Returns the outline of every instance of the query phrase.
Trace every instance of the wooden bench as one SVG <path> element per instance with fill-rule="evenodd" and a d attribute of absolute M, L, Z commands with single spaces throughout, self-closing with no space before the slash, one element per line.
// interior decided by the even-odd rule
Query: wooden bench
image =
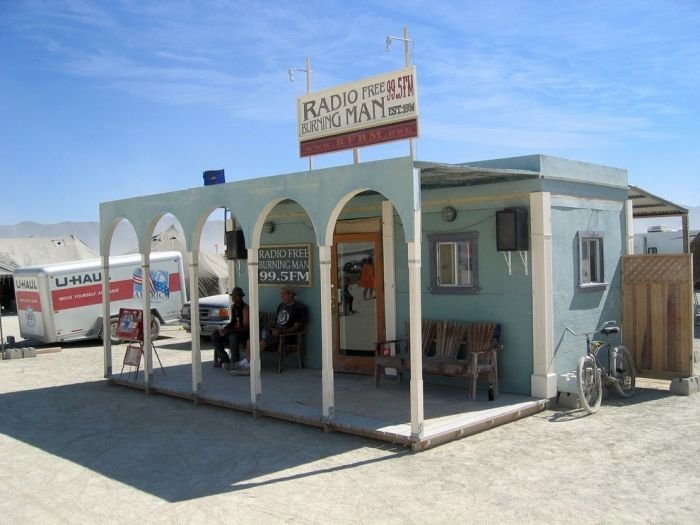
<path fill-rule="evenodd" d="M 495 394 L 498 394 L 498 375 L 497 354 L 500 347 L 500 325 L 492 322 L 472 322 L 441 320 L 422 320 L 422 365 L 423 373 L 452 377 L 466 377 L 469 381 L 469 400 L 476 400 L 476 386 L 480 377 L 486 376 Z M 378 387 L 387 367 L 395 369 L 401 382 L 403 373 L 410 371 L 410 352 L 407 338 L 375 342 L 375 383 Z"/>

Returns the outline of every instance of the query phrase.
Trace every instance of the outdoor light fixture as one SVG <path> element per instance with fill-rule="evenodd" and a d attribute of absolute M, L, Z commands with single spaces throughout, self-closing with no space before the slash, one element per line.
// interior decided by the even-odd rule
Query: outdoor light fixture
<path fill-rule="evenodd" d="M 453 222 L 456 218 L 457 214 L 457 212 L 455 208 L 451 206 L 447 206 L 442 209 L 442 220 L 449 223 Z"/>
<path fill-rule="evenodd" d="M 310 90 L 310 73 L 312 72 L 308 66 L 305 70 L 304 68 L 299 68 L 289 67 L 288 72 L 290 82 L 294 82 L 295 77 L 294 72 L 302 72 L 306 73 L 307 79 L 307 95 Z M 308 65 L 308 58 L 307 63 Z"/>
<path fill-rule="evenodd" d="M 311 68 L 310 57 L 306 56 L 306 68 L 299 68 L 291 67 L 288 69 L 288 73 L 290 82 L 294 82 L 294 71 L 303 72 L 306 74 L 306 91 L 307 97 L 310 93 L 311 85 L 311 75 L 312 71 Z M 313 170 L 313 162 L 312 155 L 308 157 L 309 167 L 309 171 Z"/>
<path fill-rule="evenodd" d="M 275 229 L 275 223 L 271 221 L 268 221 L 263 224 L 263 231 L 264 233 L 269 234 L 273 233 Z"/>
<path fill-rule="evenodd" d="M 410 68 L 411 58 L 411 54 L 413 53 L 415 42 L 408 38 L 408 28 L 404 26 L 403 33 L 403 37 L 396 37 L 389 35 L 386 37 L 385 44 L 385 51 L 389 52 L 391 47 L 392 41 L 396 40 L 404 42 L 404 59 L 406 68 Z M 409 139 L 410 158 L 413 160 L 414 156 L 413 139 Z M 410 53 L 409 50 L 409 43 L 410 45 Z M 413 56 L 415 62 L 415 55 L 414 57 Z"/>
<path fill-rule="evenodd" d="M 390 36 L 387 36 L 385 42 L 386 46 L 385 47 L 385 51 L 389 53 L 391 46 L 393 40 L 402 41 L 405 43 L 407 49 L 410 42 L 411 46 L 412 49 L 414 45 L 414 41 L 410 39 L 406 38 Z M 408 54 L 407 50 L 405 54 Z"/>

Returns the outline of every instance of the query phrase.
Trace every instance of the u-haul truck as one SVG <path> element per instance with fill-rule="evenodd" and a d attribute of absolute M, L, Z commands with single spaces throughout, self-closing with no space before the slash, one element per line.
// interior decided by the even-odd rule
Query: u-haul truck
<path fill-rule="evenodd" d="M 103 337 L 102 284 L 102 262 L 100 258 L 36 266 L 21 267 L 14 270 L 14 281 L 20 333 L 23 338 L 43 343 L 63 342 Z M 110 257 L 110 335 L 114 336 L 119 308 L 143 308 L 143 293 L 150 293 L 150 302 L 154 320 L 152 334 L 157 337 L 161 323 L 177 322 L 185 299 L 185 281 L 182 257 L 179 252 L 153 252 L 150 257 L 150 278 L 143 279 L 140 254 Z"/>

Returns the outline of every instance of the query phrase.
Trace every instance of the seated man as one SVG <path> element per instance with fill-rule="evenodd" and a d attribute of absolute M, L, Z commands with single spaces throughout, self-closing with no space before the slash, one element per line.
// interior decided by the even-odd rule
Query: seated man
<path fill-rule="evenodd" d="M 240 345 L 245 345 L 249 338 L 249 307 L 243 300 L 245 294 L 240 287 L 236 287 L 231 291 L 232 303 L 230 310 L 231 314 L 231 321 L 212 335 L 212 339 L 214 347 L 214 367 L 218 368 L 222 367 L 229 369 L 231 362 L 240 362 Z M 227 343 L 231 350 L 231 358 L 227 355 L 225 348 Z"/>
<path fill-rule="evenodd" d="M 302 303 L 295 301 L 295 291 L 290 287 L 286 286 L 282 286 L 280 290 L 281 302 L 276 310 L 275 319 L 270 330 L 263 330 L 260 345 L 261 352 L 267 349 L 276 350 L 279 340 L 281 334 L 300 332 L 306 322 L 307 316 L 307 311 L 306 306 Z M 235 365 L 236 370 L 234 372 L 238 375 L 245 375 L 249 373 L 249 364 L 248 359 L 245 359 Z"/>

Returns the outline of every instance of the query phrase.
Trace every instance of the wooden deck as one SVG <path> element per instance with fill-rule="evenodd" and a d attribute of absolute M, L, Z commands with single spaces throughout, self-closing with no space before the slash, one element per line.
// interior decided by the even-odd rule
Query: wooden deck
<path fill-rule="evenodd" d="M 154 354 L 154 372 L 148 393 L 158 393 L 246 412 L 259 416 L 266 416 L 314 426 L 330 431 L 339 431 L 412 447 L 415 450 L 421 450 L 476 433 L 544 410 L 546 401 L 518 395 L 499 394 L 494 401 L 488 402 L 486 392 L 477 392 L 477 402 L 468 402 L 466 386 L 460 388 L 424 383 L 424 428 L 421 437 L 411 436 L 410 415 L 409 381 L 384 380 L 378 389 L 374 384 L 374 377 L 336 373 L 334 377 L 335 387 L 335 414 L 331 422 L 322 419 L 321 398 L 321 370 L 288 368 L 280 375 L 269 360 L 263 359 L 261 399 L 257 406 L 251 405 L 249 376 L 234 376 L 225 370 L 212 368 L 212 350 L 202 350 L 202 388 L 197 396 L 192 391 L 191 352 L 180 343 L 162 344 L 159 340 L 158 351 L 165 373 L 160 368 Z M 112 383 L 144 390 L 144 376 L 141 371 L 136 377 L 128 371 L 133 369 L 127 366 L 121 375 L 123 347 L 115 347 L 114 351 Z"/>

